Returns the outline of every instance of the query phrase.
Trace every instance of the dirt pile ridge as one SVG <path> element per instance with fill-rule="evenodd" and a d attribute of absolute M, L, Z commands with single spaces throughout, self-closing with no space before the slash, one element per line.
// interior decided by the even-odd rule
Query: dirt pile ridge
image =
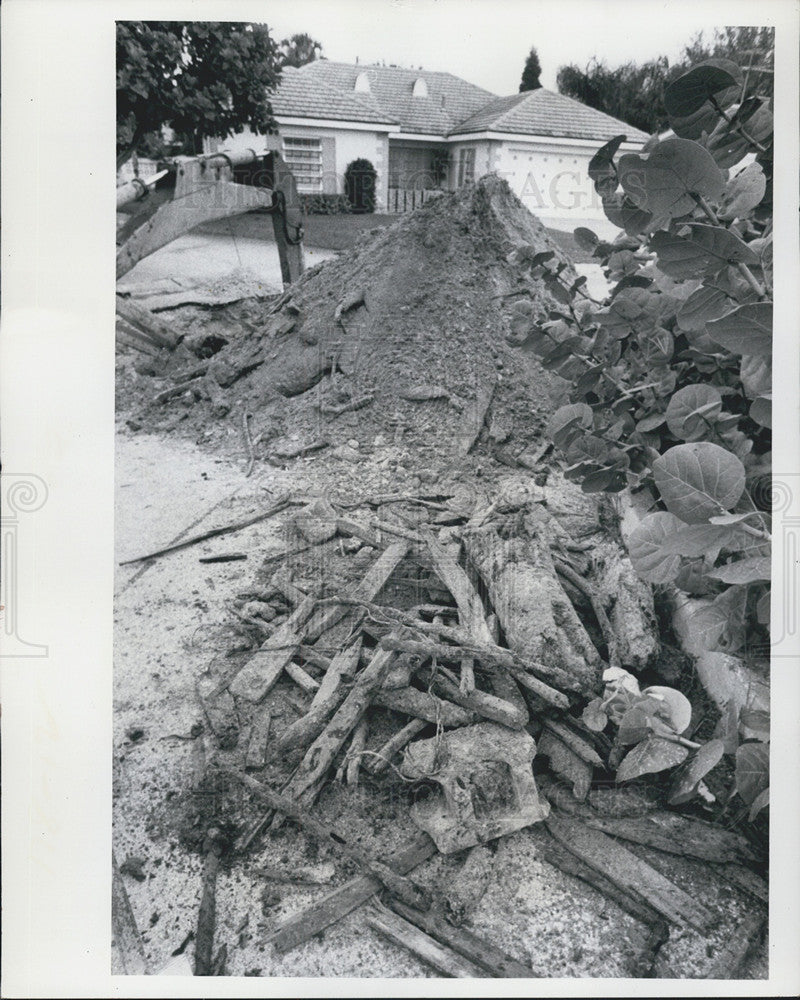
<path fill-rule="evenodd" d="M 128 386 L 123 395 L 149 400 L 136 418 L 148 430 L 176 424 L 179 430 L 221 442 L 248 412 L 256 459 L 281 457 L 321 439 L 335 445 L 354 439 L 369 449 L 375 438 L 438 458 L 438 466 L 462 461 L 483 426 L 482 448 L 519 454 L 536 444 L 561 382 L 508 343 L 508 309 L 516 298 L 507 294 L 526 286 L 544 318 L 557 305 L 542 284 L 525 275 L 516 261 L 520 247 L 561 254 L 540 223 L 522 205 L 503 180 L 491 176 L 456 193 L 438 198 L 388 228 L 368 232 L 354 249 L 307 272 L 287 293 L 272 303 L 254 300 L 207 311 L 187 308 L 161 315 L 186 333 L 186 347 L 163 366 L 148 369 L 176 391 L 168 400 L 158 400 L 159 387 L 149 378 Z M 196 359 L 214 352 L 203 372 Z M 178 386 L 194 369 L 203 376 Z"/>

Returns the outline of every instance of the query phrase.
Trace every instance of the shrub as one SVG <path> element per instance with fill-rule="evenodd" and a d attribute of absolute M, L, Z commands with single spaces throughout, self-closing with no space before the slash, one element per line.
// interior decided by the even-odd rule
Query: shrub
<path fill-rule="evenodd" d="M 354 213 L 371 213 L 375 211 L 377 186 L 377 172 L 369 160 L 361 158 L 351 162 L 346 169 L 345 176 L 345 191 Z"/>
<path fill-rule="evenodd" d="M 526 263 L 533 277 L 544 282 L 560 304 L 556 310 L 541 316 L 529 301 L 515 305 L 511 335 L 569 382 L 569 403 L 554 412 L 548 429 L 566 464 L 565 475 L 591 493 L 649 486 L 658 502 L 632 535 L 629 555 L 643 578 L 711 599 L 696 617 L 706 646 L 732 652 L 766 641 L 769 609 L 771 394 L 772 288 L 772 112 L 764 97 L 741 99 L 742 75 L 734 63 L 718 60 L 698 65 L 670 85 L 664 94 L 673 136 L 652 136 L 640 154 L 617 155 L 623 135 L 603 145 L 588 169 L 608 218 L 624 231 L 610 244 L 587 229 L 576 229 L 576 240 L 600 262 L 613 287 L 605 303 L 594 302 L 585 291 L 586 278 L 566 281 L 566 265 L 551 252 L 530 255 Z M 752 162 L 731 176 L 747 155 Z"/>
<path fill-rule="evenodd" d="M 342 194 L 303 194 L 299 196 L 303 215 L 330 215 L 351 213 L 352 209 L 348 196 Z"/>

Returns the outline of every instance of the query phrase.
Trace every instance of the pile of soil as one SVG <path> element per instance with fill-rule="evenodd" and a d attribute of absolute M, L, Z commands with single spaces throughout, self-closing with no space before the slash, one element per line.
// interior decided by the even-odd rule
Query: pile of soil
<path fill-rule="evenodd" d="M 355 248 L 309 271 L 277 301 L 248 300 L 210 310 L 187 307 L 160 315 L 185 335 L 183 348 L 166 358 L 145 362 L 120 382 L 119 405 L 128 412 L 134 402 L 134 429 L 174 429 L 213 446 L 240 434 L 243 413 L 248 413 L 256 458 L 279 460 L 320 439 L 343 449 L 344 459 L 384 444 L 401 444 L 424 465 L 461 465 L 481 427 L 485 428 L 478 453 L 488 449 L 508 465 L 541 440 L 543 426 L 563 383 L 508 343 L 508 312 L 518 290 L 525 288 L 543 317 L 557 305 L 547 290 L 518 264 L 520 247 L 563 255 L 545 231 L 500 178 L 486 177 L 476 185 L 434 200 L 390 227 L 366 233 Z M 200 372 L 184 391 L 162 402 L 152 401 L 162 387 L 152 380 L 154 374 L 169 388 Z M 348 404 L 367 400 L 361 409 L 341 411 Z M 205 356 L 207 371 L 197 364 Z"/>

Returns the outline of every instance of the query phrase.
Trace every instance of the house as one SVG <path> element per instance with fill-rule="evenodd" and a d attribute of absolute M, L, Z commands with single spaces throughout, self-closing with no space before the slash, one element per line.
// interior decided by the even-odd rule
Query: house
<path fill-rule="evenodd" d="M 588 174 L 588 163 L 600 145 L 620 133 L 628 137 L 621 151 L 638 151 L 649 136 L 639 130 L 568 97 L 541 88 L 501 98 L 452 74 L 387 66 L 365 66 L 318 60 L 297 69 L 285 67 L 278 91 L 270 98 L 281 135 L 268 138 L 268 145 L 278 147 L 294 172 L 300 193 L 343 193 L 347 164 L 360 157 L 371 161 L 377 172 L 376 211 L 398 212 L 414 208 L 439 190 L 453 190 L 490 172 L 504 177 L 525 205 L 547 224 L 564 229 L 606 221 Z M 245 132 L 221 142 L 212 141 L 208 150 L 264 146 L 264 139 Z"/>

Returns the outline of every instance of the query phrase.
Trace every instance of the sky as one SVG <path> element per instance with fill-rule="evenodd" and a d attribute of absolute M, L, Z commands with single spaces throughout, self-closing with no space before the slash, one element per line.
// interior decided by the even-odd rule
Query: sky
<path fill-rule="evenodd" d="M 323 44 L 323 55 L 335 61 L 371 63 L 383 60 L 388 64 L 448 71 L 501 96 L 517 92 L 524 62 L 531 46 L 536 46 L 542 68 L 541 84 L 555 91 L 558 68 L 571 62 L 583 67 L 594 56 L 614 67 L 628 61 L 643 62 L 662 54 L 674 61 L 697 31 L 704 30 L 709 38 L 715 26 L 770 22 L 758 20 L 759 5 L 751 1 L 725 0 L 583 0 L 261 0 L 259 11 L 277 39 L 304 31 Z"/>

